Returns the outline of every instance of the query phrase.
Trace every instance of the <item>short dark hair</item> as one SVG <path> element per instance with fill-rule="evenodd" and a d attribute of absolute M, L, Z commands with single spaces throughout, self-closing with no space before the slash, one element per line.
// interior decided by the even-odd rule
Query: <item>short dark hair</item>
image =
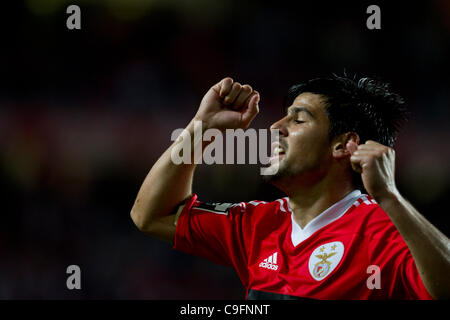
<path fill-rule="evenodd" d="M 333 74 L 330 78 L 318 78 L 299 84 L 291 86 L 285 98 L 284 107 L 290 106 L 298 95 L 305 92 L 309 92 L 322 95 L 326 100 L 327 105 L 326 110 L 330 123 L 330 139 L 347 132 L 356 132 L 360 138 L 360 144 L 368 140 L 372 140 L 393 148 L 400 127 L 407 119 L 407 112 L 404 106 L 404 100 L 401 96 L 390 91 L 389 84 L 370 78 L 362 78 L 350 77 L 345 74 L 341 76 Z"/>

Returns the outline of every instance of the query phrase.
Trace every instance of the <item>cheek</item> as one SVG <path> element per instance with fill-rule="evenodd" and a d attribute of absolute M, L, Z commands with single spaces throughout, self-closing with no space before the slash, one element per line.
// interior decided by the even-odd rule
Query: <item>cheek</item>
<path fill-rule="evenodd" d="M 290 144 L 289 151 L 295 159 L 309 160 L 314 162 L 318 161 L 328 154 L 329 149 L 329 145 L 328 136 L 323 134 L 322 132 L 305 132 L 297 131 L 290 134 L 292 139 Z"/>

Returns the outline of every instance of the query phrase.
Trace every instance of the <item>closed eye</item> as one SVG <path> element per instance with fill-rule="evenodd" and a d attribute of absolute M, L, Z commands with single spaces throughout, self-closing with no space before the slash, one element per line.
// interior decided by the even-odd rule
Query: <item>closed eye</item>
<path fill-rule="evenodd" d="M 294 119 L 295 123 L 300 124 L 306 122 L 304 121 L 299 120 L 295 120 Z"/>

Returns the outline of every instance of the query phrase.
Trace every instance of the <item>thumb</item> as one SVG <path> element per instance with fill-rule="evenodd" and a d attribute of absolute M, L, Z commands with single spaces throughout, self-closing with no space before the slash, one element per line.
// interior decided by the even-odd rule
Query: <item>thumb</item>
<path fill-rule="evenodd" d="M 350 162 L 353 170 L 359 173 L 362 173 L 362 168 L 358 159 L 354 159 L 350 158 Z M 349 141 L 346 145 L 346 147 L 349 151 L 352 156 L 354 153 L 358 148 L 358 144 L 352 141 Z"/>
<path fill-rule="evenodd" d="M 245 128 L 247 128 L 252 120 L 254 119 L 259 112 L 259 105 L 260 97 L 259 93 L 255 91 L 253 95 L 249 98 L 248 105 L 248 106 L 244 111 L 242 115 L 242 121 Z"/>
<path fill-rule="evenodd" d="M 349 141 L 346 145 L 346 147 L 349 151 L 352 156 L 353 154 L 358 148 L 358 144 L 353 141 Z"/>

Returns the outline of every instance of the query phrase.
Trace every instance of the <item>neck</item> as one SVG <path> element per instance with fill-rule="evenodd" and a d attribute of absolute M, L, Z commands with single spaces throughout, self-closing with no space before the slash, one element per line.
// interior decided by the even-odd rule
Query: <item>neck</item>
<path fill-rule="evenodd" d="M 296 189 L 286 193 L 289 195 L 289 204 L 294 214 L 294 219 L 302 229 L 313 219 L 325 210 L 343 198 L 348 194 L 355 189 L 350 179 L 329 179 L 325 178 L 312 185 L 296 187 Z"/>

